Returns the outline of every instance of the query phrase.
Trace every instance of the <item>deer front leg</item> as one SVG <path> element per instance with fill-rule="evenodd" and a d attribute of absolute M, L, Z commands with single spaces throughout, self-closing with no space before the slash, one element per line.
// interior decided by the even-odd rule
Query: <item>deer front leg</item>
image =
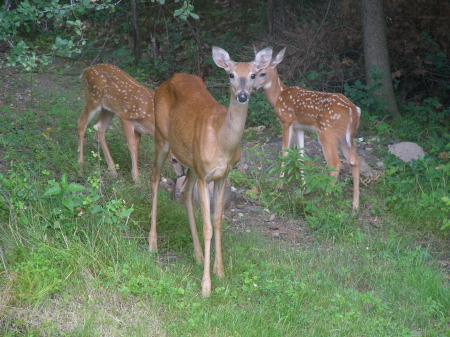
<path fill-rule="evenodd" d="M 182 197 L 187 213 L 192 237 L 194 246 L 194 256 L 196 260 L 199 264 L 203 263 L 204 258 L 201 245 L 199 239 L 194 215 L 193 202 L 193 191 L 196 183 L 198 179 L 194 171 L 189 169 L 186 177 L 181 188 L 181 193 Z"/>
<path fill-rule="evenodd" d="M 282 149 L 281 154 L 283 157 L 287 155 L 287 151 L 284 151 L 285 149 L 290 148 L 292 136 L 293 134 L 293 124 L 288 123 L 284 123 L 283 125 L 282 123 Z M 284 173 L 285 172 L 281 171 L 280 176 L 281 178 L 284 177 Z M 284 166 L 284 160 L 281 164 L 281 168 L 285 167 Z"/>
<path fill-rule="evenodd" d="M 329 167 L 335 170 L 330 172 L 330 175 L 337 178 L 339 175 L 341 164 L 338 153 L 338 140 L 334 134 L 322 132 L 323 133 L 318 134 L 320 142 L 322 146 L 323 153 Z"/>
<path fill-rule="evenodd" d="M 87 126 L 88 122 L 87 118 L 88 114 L 86 110 L 88 106 L 86 106 L 84 111 L 81 115 L 78 120 L 78 161 L 80 168 L 80 174 L 83 170 L 84 160 L 84 139 Z"/>
<path fill-rule="evenodd" d="M 78 137 L 78 162 L 80 165 L 80 171 L 81 173 L 84 163 L 84 140 L 87 127 L 88 124 L 91 120 L 102 108 L 93 103 L 89 101 L 87 101 L 84 108 L 83 112 L 78 119 L 77 123 Z"/>
<path fill-rule="evenodd" d="M 201 209 L 203 220 L 203 231 L 205 255 L 204 268 L 203 276 L 202 281 L 202 295 L 206 297 L 210 295 L 211 291 L 210 263 L 211 240 L 213 234 L 210 215 L 210 210 L 209 193 L 207 184 L 205 180 L 202 178 L 198 180 L 198 190 Z"/>
<path fill-rule="evenodd" d="M 304 135 L 304 130 L 302 129 L 298 129 L 296 130 L 297 140 L 297 145 L 300 151 L 300 157 L 302 157 L 298 160 L 302 162 L 300 163 L 304 163 L 304 150 L 305 146 Z M 305 171 L 301 170 L 300 171 L 302 182 L 304 188 L 306 183 L 305 181 L 305 177 L 304 172 Z"/>
<path fill-rule="evenodd" d="M 155 163 L 153 168 L 152 179 L 152 192 L 153 198 L 152 202 L 151 223 L 151 227 L 148 239 L 150 252 L 157 252 L 157 213 L 158 193 L 161 175 L 161 170 L 168 155 L 170 149 L 168 144 L 160 145 L 157 141 L 156 148 Z"/>
<path fill-rule="evenodd" d="M 221 237 L 221 233 L 222 219 L 224 204 L 224 198 L 226 183 L 226 177 L 215 181 L 214 186 L 214 218 L 213 223 L 215 243 L 215 263 L 214 261 L 213 271 L 218 277 L 223 278 L 224 276 L 224 271 L 222 258 Z"/>
<path fill-rule="evenodd" d="M 349 165 L 353 180 L 353 196 L 352 205 L 354 210 L 357 210 L 359 207 L 359 197 L 360 191 L 359 192 L 360 169 L 359 158 L 357 152 L 356 147 L 353 141 L 351 141 L 350 147 L 346 141 L 341 141 L 341 149 Z"/>

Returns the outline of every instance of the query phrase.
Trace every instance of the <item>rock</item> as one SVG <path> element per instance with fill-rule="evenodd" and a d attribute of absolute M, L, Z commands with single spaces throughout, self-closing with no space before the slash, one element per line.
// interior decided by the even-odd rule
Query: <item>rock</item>
<path fill-rule="evenodd" d="M 273 232 L 275 233 L 272 233 L 273 238 L 280 239 L 281 239 L 284 237 L 280 234 L 282 233 L 277 232 Z"/>
<path fill-rule="evenodd" d="M 161 183 L 160 184 L 161 188 L 165 189 L 169 194 L 173 194 L 175 190 L 176 181 L 175 179 L 162 177 L 161 179 Z"/>
<path fill-rule="evenodd" d="M 409 142 L 403 142 L 395 144 L 392 145 L 388 145 L 388 151 L 403 161 L 406 162 L 419 159 L 419 157 L 424 157 L 425 153 L 421 147 L 415 143 Z"/>
<path fill-rule="evenodd" d="M 229 206 L 233 196 L 235 194 L 232 190 L 231 182 L 228 178 L 226 181 L 224 200 L 224 209 L 227 209 Z M 178 201 L 182 202 L 181 197 L 181 188 L 185 179 L 185 175 L 176 179 L 175 192 L 175 197 Z M 208 186 L 210 198 L 210 203 L 211 211 L 213 211 L 213 200 L 214 200 L 213 196 L 214 182 L 209 182 Z M 197 183 L 194 188 L 194 202 L 198 202 L 199 199 Z"/>

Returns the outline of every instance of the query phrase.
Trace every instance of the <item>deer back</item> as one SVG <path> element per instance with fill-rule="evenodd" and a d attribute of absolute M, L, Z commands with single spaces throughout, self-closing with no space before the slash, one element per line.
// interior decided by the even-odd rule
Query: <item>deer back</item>
<path fill-rule="evenodd" d="M 82 77 L 83 86 L 85 91 L 86 99 L 90 104 L 97 105 L 115 113 L 122 121 L 137 121 L 139 125 L 138 132 L 146 134 L 154 135 L 154 91 L 142 85 L 129 75 L 114 65 L 106 64 L 98 64 L 84 70 Z"/>

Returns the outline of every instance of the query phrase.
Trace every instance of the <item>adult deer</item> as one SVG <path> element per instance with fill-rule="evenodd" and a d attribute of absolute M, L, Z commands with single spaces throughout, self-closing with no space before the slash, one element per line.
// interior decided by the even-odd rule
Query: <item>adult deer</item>
<path fill-rule="evenodd" d="M 132 161 L 132 176 L 135 181 L 139 179 L 138 162 L 138 152 L 140 144 L 141 134 L 148 134 L 153 136 L 155 128 L 154 101 L 154 91 L 142 85 L 124 71 L 111 64 L 97 64 L 84 70 L 82 76 L 82 82 L 86 98 L 86 103 L 83 111 L 78 120 L 78 161 L 81 167 L 84 163 L 84 139 L 87 126 L 92 119 L 99 114 L 99 118 L 94 126 L 98 136 L 109 170 L 112 174 L 117 175 L 115 165 L 108 148 L 105 135 L 106 128 L 115 115 L 119 118 L 126 138 Z M 174 157 L 171 157 L 171 163 L 178 176 L 183 175 L 183 168 Z"/>
<path fill-rule="evenodd" d="M 186 74 L 175 74 L 158 88 L 155 95 L 156 128 L 155 132 L 156 148 L 155 164 L 153 169 L 152 184 L 153 198 L 151 218 L 151 229 L 149 235 L 149 251 L 157 252 L 157 204 L 161 169 L 170 150 L 182 164 L 189 168 L 182 190 L 182 196 L 187 212 L 194 245 L 194 256 L 199 264 L 204 260 L 204 269 L 202 281 L 202 294 L 208 297 L 211 291 L 210 264 L 211 241 L 214 227 L 215 247 L 215 259 L 213 272 L 220 277 L 224 276 L 221 248 L 221 229 L 225 182 L 229 172 L 240 159 L 240 142 L 244 130 L 250 95 L 255 87 L 256 78 L 262 70 L 269 65 L 272 55 L 272 48 L 267 48 L 257 53 L 253 62 L 245 63 L 232 61 L 226 51 L 218 47 L 213 47 L 212 54 L 215 64 L 227 72 L 230 84 L 230 103 L 228 108 L 219 104 L 207 90 L 204 83 L 199 77 Z M 197 179 L 200 204 L 203 219 L 204 257 L 197 232 L 193 210 L 193 189 Z M 211 223 L 209 193 L 207 186 L 210 181 L 214 181 L 214 210 L 213 229 Z"/>
<path fill-rule="evenodd" d="M 292 87 L 287 86 L 282 83 L 277 72 L 277 65 L 283 60 L 286 48 L 284 48 L 277 55 L 266 69 L 260 73 L 257 79 L 257 88 L 263 88 L 270 103 L 274 108 L 278 119 L 282 127 L 282 149 L 290 148 L 293 133 L 296 132 L 298 145 L 303 155 L 304 143 L 304 130 L 314 130 L 317 134 L 328 166 L 335 170 L 329 173 L 333 176 L 338 177 L 341 164 L 338 153 L 338 143 L 350 167 L 353 179 L 353 198 L 352 205 L 355 210 L 359 208 L 359 182 L 360 176 L 359 159 L 354 141 L 353 142 L 359 123 L 361 110 L 341 94 L 329 93 L 307 90 L 296 86 Z M 282 151 L 282 155 L 286 155 L 286 152 Z"/>

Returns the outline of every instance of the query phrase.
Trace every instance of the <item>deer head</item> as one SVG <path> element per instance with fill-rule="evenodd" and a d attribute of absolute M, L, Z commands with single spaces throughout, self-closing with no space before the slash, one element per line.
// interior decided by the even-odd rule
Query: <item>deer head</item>
<path fill-rule="evenodd" d="M 249 63 L 239 62 L 235 62 L 231 60 L 228 52 L 218 47 L 213 47 L 213 59 L 216 65 L 222 68 L 227 72 L 230 82 L 231 96 L 235 98 L 239 103 L 243 104 L 247 103 L 252 92 L 256 87 L 256 83 L 258 76 L 262 70 L 269 66 L 272 56 L 272 48 L 268 47 L 257 53 L 254 61 Z"/>

